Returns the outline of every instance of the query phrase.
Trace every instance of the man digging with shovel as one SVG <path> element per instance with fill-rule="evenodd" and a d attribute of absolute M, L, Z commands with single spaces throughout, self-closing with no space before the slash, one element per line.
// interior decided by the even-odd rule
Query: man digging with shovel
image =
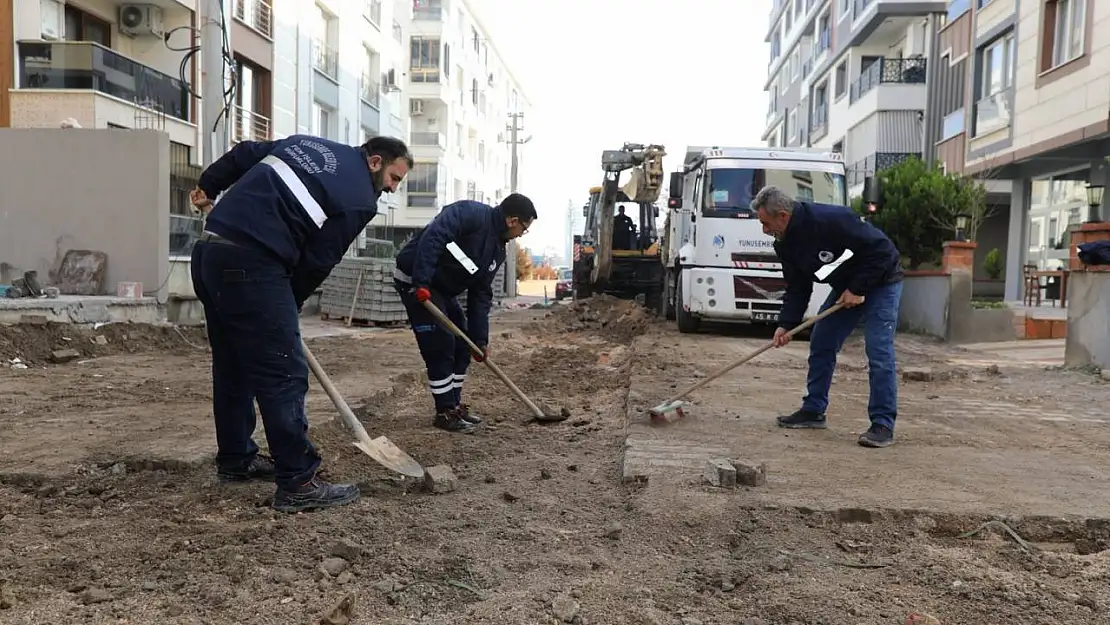
<path fill-rule="evenodd" d="M 448 205 L 398 253 L 394 278 L 425 364 L 435 409 L 433 426 L 450 432 L 473 433 L 482 420 L 461 401 L 462 389 L 473 352 L 466 342 L 441 325 L 424 303 L 429 301 L 470 338 L 485 355 L 489 338 L 489 318 L 493 295 L 492 284 L 498 269 L 505 261 L 506 243 L 525 234 L 537 216 L 533 202 L 522 194 L 509 194 L 496 208 L 475 201 L 465 200 Z M 456 298 L 465 290 L 467 294 L 467 311 L 465 316 Z M 483 356 L 473 355 L 480 362 Z"/>
<path fill-rule="evenodd" d="M 216 430 L 218 475 L 225 480 L 275 479 L 274 509 L 291 512 L 353 503 L 359 498 L 358 486 L 330 484 L 316 476 L 322 460 L 308 439 L 305 399 L 308 388 L 308 368 L 301 341 L 299 309 L 342 258 L 352 242 L 376 214 L 380 193 L 394 192 L 414 163 L 405 144 L 397 139 L 377 136 L 358 148 L 303 134 L 276 141 L 242 141 L 203 172 L 190 198 L 195 206 L 208 214 L 205 232 L 192 250 L 192 283 L 204 309 L 213 362 L 213 409 Z M 262 456 L 252 438 L 255 427 L 254 401 L 260 408 L 272 461 Z"/>
<path fill-rule="evenodd" d="M 767 186 L 760 191 L 752 202 L 765 233 L 776 238 L 774 248 L 781 262 L 786 285 L 779 322 L 773 341 L 775 347 L 782 347 L 792 339 L 788 332 L 802 321 L 815 281 L 830 284 L 832 291 L 821 311 L 840 303 L 845 309 L 832 313 L 814 325 L 811 335 L 807 389 L 801 408 L 790 415 L 777 417 L 779 427 L 825 429 L 829 393 L 838 352 L 853 330 L 862 322 L 869 369 L 870 396 L 868 410 L 871 427 L 859 436 L 858 443 L 866 447 L 886 447 L 894 443 L 893 431 L 897 414 L 897 383 L 894 342 L 897 325 L 903 274 L 898 250 L 885 234 L 845 207 L 796 201 L 776 186 Z"/>

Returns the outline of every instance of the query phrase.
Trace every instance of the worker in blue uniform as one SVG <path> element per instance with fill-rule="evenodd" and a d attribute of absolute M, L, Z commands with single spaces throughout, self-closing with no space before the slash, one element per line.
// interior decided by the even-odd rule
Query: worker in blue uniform
<path fill-rule="evenodd" d="M 311 136 L 297 135 L 274 141 L 242 141 L 204 170 L 191 196 L 193 204 L 208 214 L 204 232 L 193 249 L 191 269 L 194 289 L 205 310 L 208 339 L 212 350 L 213 408 L 218 449 L 218 475 L 225 480 L 274 479 L 276 486 L 273 508 L 291 512 L 348 504 L 358 499 L 358 486 L 330 484 L 316 476 L 322 460 L 308 438 L 305 399 L 308 387 L 308 369 L 301 345 L 299 311 L 375 215 L 380 194 L 395 191 L 413 164 L 406 144 L 395 138 L 375 137 L 361 146 L 350 146 Z M 256 423 L 254 402 L 259 406 L 272 460 L 260 454 L 252 438 Z"/>
<path fill-rule="evenodd" d="M 537 215 L 533 202 L 523 194 L 509 194 L 496 208 L 470 199 L 447 205 L 438 216 L 402 248 L 398 255 L 394 277 L 426 368 L 435 410 L 433 426 L 452 432 L 472 433 L 483 420 L 462 401 L 462 391 L 471 357 L 480 362 L 486 353 L 489 339 L 489 318 L 493 296 L 492 284 L 499 267 L 504 263 L 507 243 L 527 232 Z M 482 351 L 482 356 L 473 355 L 468 345 L 441 326 L 423 304 L 429 300 L 460 328 Z M 465 316 L 457 299 L 464 290 L 467 294 L 467 308 Z"/>
<path fill-rule="evenodd" d="M 829 284 L 833 291 L 821 307 L 822 311 L 839 302 L 846 308 L 815 323 L 810 339 L 806 394 L 798 411 L 778 418 L 778 426 L 789 428 L 825 428 L 829 393 L 838 353 L 853 330 L 862 323 L 869 370 L 870 394 L 868 408 L 870 428 L 859 436 L 858 443 L 866 447 L 886 447 L 893 444 L 897 407 L 897 380 L 894 342 L 898 321 L 903 274 L 899 252 L 887 236 L 847 207 L 796 201 L 779 188 L 770 185 L 760 191 L 751 204 L 763 226 L 764 233 L 777 237 L 774 248 L 781 262 L 786 285 L 779 321 L 773 340 L 777 348 L 790 342 L 787 332 L 801 323 L 811 297 L 813 282 Z"/>

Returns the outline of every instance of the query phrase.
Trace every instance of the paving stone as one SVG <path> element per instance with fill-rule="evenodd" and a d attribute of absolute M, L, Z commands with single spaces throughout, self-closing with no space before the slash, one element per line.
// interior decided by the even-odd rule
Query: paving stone
<path fill-rule="evenodd" d="M 761 463 L 757 464 L 733 459 L 731 463 L 736 473 L 737 482 L 745 486 L 754 487 L 760 487 L 766 485 L 766 464 Z"/>
<path fill-rule="evenodd" d="M 725 458 L 714 458 L 706 461 L 703 476 L 707 482 L 713 486 L 723 488 L 735 488 L 737 481 L 737 472 L 730 461 Z"/>
<path fill-rule="evenodd" d="M 425 488 L 430 492 L 434 494 L 443 494 L 451 492 L 455 490 L 457 486 L 458 480 L 450 466 L 444 465 L 438 465 L 425 469 Z"/>

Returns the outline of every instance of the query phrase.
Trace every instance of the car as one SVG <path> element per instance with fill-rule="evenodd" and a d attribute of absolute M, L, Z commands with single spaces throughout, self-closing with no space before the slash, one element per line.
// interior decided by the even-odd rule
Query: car
<path fill-rule="evenodd" d="M 573 294 L 572 269 L 562 269 L 559 273 L 555 289 L 555 298 L 557 302 Z"/>

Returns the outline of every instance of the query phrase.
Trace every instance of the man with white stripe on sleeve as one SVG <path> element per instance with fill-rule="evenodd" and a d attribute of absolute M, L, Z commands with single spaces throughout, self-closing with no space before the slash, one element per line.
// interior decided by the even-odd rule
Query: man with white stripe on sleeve
<path fill-rule="evenodd" d="M 897 381 L 894 342 L 898 319 L 903 274 L 899 252 L 887 236 L 847 207 L 796 201 L 779 188 L 769 186 L 762 189 L 751 203 L 766 233 L 776 238 L 774 248 L 782 264 L 783 274 L 787 284 L 774 341 L 775 347 L 782 347 L 791 340 L 786 333 L 801 322 L 810 300 L 814 281 L 831 285 L 832 292 L 821 308 L 822 312 L 838 302 L 847 307 L 816 323 L 811 334 L 807 391 L 801 408 L 792 414 L 778 417 L 778 425 L 787 428 L 825 429 L 829 393 L 838 352 L 852 331 L 862 323 L 869 368 L 870 397 L 868 407 L 871 427 L 859 436 L 858 443 L 866 447 L 886 447 L 894 443 L 893 431 L 897 414 Z"/>
<path fill-rule="evenodd" d="M 513 192 L 495 208 L 480 202 L 465 200 L 450 204 L 398 252 L 394 284 L 401 296 L 422 357 L 425 363 L 435 410 L 433 426 L 450 432 L 473 433 L 481 420 L 462 400 L 462 389 L 472 355 L 468 345 L 440 326 L 423 304 L 429 300 L 470 337 L 473 342 L 485 352 L 489 338 L 489 317 L 493 295 L 492 284 L 499 267 L 504 263 L 507 242 L 523 235 L 538 215 L 531 199 Z M 463 291 L 467 291 L 467 310 L 465 316 L 457 299 Z"/>
<path fill-rule="evenodd" d="M 398 139 L 377 136 L 361 146 L 350 146 L 311 136 L 297 135 L 276 141 L 240 142 L 203 172 L 191 197 L 193 204 L 208 214 L 204 233 L 193 249 L 191 269 L 194 288 L 204 308 L 213 362 L 213 408 L 217 441 L 217 471 L 223 480 L 274 479 L 277 489 L 272 506 L 279 511 L 292 512 L 347 504 L 359 499 L 356 485 L 331 485 L 316 476 L 322 461 L 308 438 L 305 399 L 308 388 L 308 369 L 301 345 L 298 310 L 327 276 L 377 212 L 378 200 L 382 192 L 394 192 L 413 164 L 407 146 Z M 272 460 L 260 455 L 252 437 L 255 427 L 254 401 L 258 402 Z"/>

